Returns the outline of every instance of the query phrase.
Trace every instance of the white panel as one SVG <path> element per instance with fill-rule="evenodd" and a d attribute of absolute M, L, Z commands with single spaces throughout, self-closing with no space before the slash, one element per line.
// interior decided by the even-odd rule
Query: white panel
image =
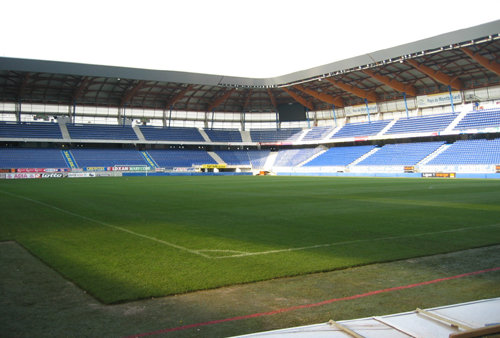
<path fill-rule="evenodd" d="M 241 123 L 237 122 L 214 122 L 214 124 L 213 128 L 222 129 L 241 129 Z"/>
<path fill-rule="evenodd" d="M 306 121 L 290 121 L 288 122 L 282 122 L 281 124 L 281 128 L 308 128 L 308 122 Z M 312 128 L 313 124 L 311 120 L 309 124 L 311 125 Z"/>
<path fill-rule="evenodd" d="M 379 111 L 383 113 L 388 112 L 387 103 L 388 102 L 382 102 L 378 103 L 378 105 Z"/>
<path fill-rule="evenodd" d="M 333 120 L 320 120 L 319 119 L 318 124 L 319 127 L 324 126 L 333 126 L 335 125 L 335 121 Z"/>
<path fill-rule="evenodd" d="M 0 110 L 5 111 L 10 111 L 14 112 L 16 109 L 16 105 L 14 103 L 0 102 Z"/>
<path fill-rule="evenodd" d="M 241 117 L 240 113 L 216 113 L 215 115 L 215 119 L 219 121 L 231 121 L 233 122 L 240 121 Z"/>
<path fill-rule="evenodd" d="M 268 122 L 252 122 L 248 123 L 248 121 L 245 126 L 246 128 L 246 130 L 257 129 L 275 129 L 276 127 L 276 123 Z"/>
<path fill-rule="evenodd" d="M 173 111 L 171 117 L 172 115 L 172 119 L 183 119 L 187 118 L 187 116 L 188 112 L 180 111 Z"/>
<path fill-rule="evenodd" d="M 386 111 L 394 111 L 398 110 L 397 103 L 397 101 L 388 101 L 390 102 L 386 102 Z"/>
<path fill-rule="evenodd" d="M 316 112 L 316 117 L 319 119 L 332 119 L 334 118 L 333 111 L 331 110 L 323 110 L 325 111 L 320 111 Z"/>
<path fill-rule="evenodd" d="M 383 119 L 394 119 L 395 117 L 394 118 L 394 113 L 392 112 L 387 112 L 389 113 L 384 113 L 382 116 Z"/>
<path fill-rule="evenodd" d="M 0 113 L 0 121 L 16 122 L 16 115 L 13 113 Z"/>
<path fill-rule="evenodd" d="M 160 127 L 163 126 L 163 121 L 159 120 L 153 120 L 149 123 L 147 124 L 150 126 L 156 126 Z"/>
<path fill-rule="evenodd" d="M 152 115 L 150 115 L 154 118 L 163 119 L 163 111 L 155 110 L 154 110 Z"/>
<path fill-rule="evenodd" d="M 498 87 L 493 87 L 487 88 L 488 95 L 487 98 L 491 100 L 492 99 L 499 99 L 500 97 L 500 86 L 496 86 Z"/>
<path fill-rule="evenodd" d="M 36 113 L 41 113 L 45 112 L 44 106 L 42 105 L 31 105 L 31 112 Z M 25 108 L 24 105 L 22 105 L 22 111 L 25 112 Z"/>

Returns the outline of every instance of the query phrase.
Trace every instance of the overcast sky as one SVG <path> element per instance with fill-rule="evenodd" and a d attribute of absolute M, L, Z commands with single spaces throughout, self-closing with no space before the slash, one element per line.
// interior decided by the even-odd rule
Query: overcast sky
<path fill-rule="evenodd" d="M 401 1 L 311 0 L 261 0 L 243 1 L 235 0 L 117 1 L 95 0 L 77 1 L 8 1 L 2 1 L 0 52 L 1 56 L 168 70 L 172 70 L 256 78 L 277 76 L 330 63 L 347 58 L 500 19 L 500 1 L 478 0 L 468 2 L 433 0 Z"/>

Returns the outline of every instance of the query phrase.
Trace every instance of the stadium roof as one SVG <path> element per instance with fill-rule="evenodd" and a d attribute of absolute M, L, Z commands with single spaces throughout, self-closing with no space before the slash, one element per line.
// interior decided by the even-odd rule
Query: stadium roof
<path fill-rule="evenodd" d="M 403 98 L 404 92 L 407 97 L 412 97 L 455 90 L 473 89 L 500 84 L 500 20 L 365 54 L 281 76 L 266 78 L 252 78 L 110 66 L 4 57 L 0 57 L 0 102 L 22 102 L 67 105 L 83 105 L 107 107 L 128 107 L 146 109 L 199 111 L 204 112 L 257 112 L 274 111 L 279 104 L 298 102 L 312 110 L 331 109 L 332 104 L 339 107 L 361 104 L 365 102 L 380 102 Z"/>

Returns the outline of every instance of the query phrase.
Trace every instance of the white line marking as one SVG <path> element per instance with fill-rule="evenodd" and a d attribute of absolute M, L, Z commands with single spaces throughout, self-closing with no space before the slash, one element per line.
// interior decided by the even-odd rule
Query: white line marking
<path fill-rule="evenodd" d="M 123 231 L 137 236 L 151 240 L 185 251 L 210 259 L 211 257 L 198 251 L 199 250 L 193 250 L 149 236 L 138 233 L 127 229 L 109 224 L 96 220 L 74 213 L 68 211 L 45 203 L 23 196 L 14 194 L 1 190 L 0 191 L 6 194 L 20 198 L 39 204 L 70 215 L 92 222 L 115 229 Z"/>
<path fill-rule="evenodd" d="M 36 203 L 70 215 L 84 219 L 92 222 L 119 230 L 141 237 L 148 239 L 185 251 L 210 259 L 216 259 L 235 258 L 260 255 L 295 251 L 313 249 L 325 247 L 358 243 L 406 238 L 422 236 L 435 234 L 448 233 L 488 227 L 500 227 L 500 223 L 487 225 L 447 230 L 417 234 L 402 236 L 396 236 L 380 238 L 331 243 L 311 246 L 256 252 L 246 252 L 231 250 L 212 250 L 208 249 L 200 250 L 193 250 L 149 236 L 134 232 L 130 230 L 109 224 L 76 214 L 54 206 L 35 200 L 1 190 L 0 192 Z M 215 257 L 204 254 L 203 252 L 238 253 L 234 255 Z"/>
<path fill-rule="evenodd" d="M 396 236 L 380 238 L 360 240 L 332 243 L 303 247 L 295 248 L 291 248 L 258 252 L 250 253 L 244 253 L 236 255 L 225 256 L 219 257 L 211 257 L 213 259 L 235 258 L 240 257 L 251 256 L 268 254 L 286 252 L 319 248 L 325 247 L 358 243 L 377 241 L 390 240 L 395 239 L 415 237 L 436 234 L 455 232 L 481 228 L 492 227 L 499 227 L 500 224 L 493 224 L 491 225 L 487 225 L 472 227 L 432 232 L 417 234 L 402 236 Z"/>
<path fill-rule="evenodd" d="M 455 208 L 464 209 L 477 210 L 500 211 L 500 207 L 492 205 L 484 205 L 480 204 L 474 205 L 474 203 L 472 208 L 469 204 L 461 203 L 430 201 L 401 200 L 397 200 L 385 198 L 353 198 L 352 201 L 361 201 L 379 203 L 391 204 L 412 205 L 430 207 L 436 207 Z"/>
<path fill-rule="evenodd" d="M 230 253 L 247 254 L 250 252 L 239 251 L 231 250 L 221 250 L 213 249 L 215 250 L 206 249 L 204 250 L 196 250 L 199 252 L 215 252 Z"/>

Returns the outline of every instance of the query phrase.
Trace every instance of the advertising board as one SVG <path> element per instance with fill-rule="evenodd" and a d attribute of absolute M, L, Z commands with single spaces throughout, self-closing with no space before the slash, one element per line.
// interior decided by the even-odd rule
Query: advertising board
<path fill-rule="evenodd" d="M 456 173 L 422 173 L 422 177 L 432 177 L 449 178 L 454 178 L 456 177 Z"/>

